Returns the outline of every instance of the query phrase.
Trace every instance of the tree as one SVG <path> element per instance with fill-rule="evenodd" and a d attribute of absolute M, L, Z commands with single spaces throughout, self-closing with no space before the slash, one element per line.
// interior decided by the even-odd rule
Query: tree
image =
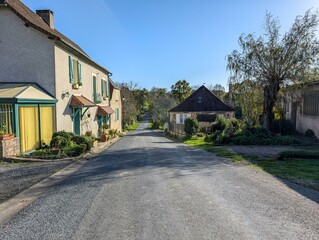
<path fill-rule="evenodd" d="M 179 80 L 179 81 L 175 83 L 175 84 L 171 86 L 171 91 L 172 95 L 176 100 L 179 103 L 186 99 L 191 93 L 192 92 L 192 88 L 191 88 L 189 83 L 185 80 Z"/>
<path fill-rule="evenodd" d="M 263 127 L 270 130 L 274 117 L 273 112 L 273 108 L 276 101 L 278 92 L 284 84 L 298 83 L 313 80 L 310 78 L 317 75 L 319 46 L 315 33 L 318 26 L 318 13 L 312 13 L 309 9 L 303 17 L 298 16 L 290 29 L 281 38 L 279 21 L 270 14 L 266 14 L 264 28 L 265 34 L 257 38 L 252 34 L 245 35 L 241 35 L 239 42 L 241 52 L 235 50 L 227 57 L 228 61 L 227 68 L 230 72 L 230 82 L 240 82 L 247 80 L 256 82 L 263 91 Z"/>
<path fill-rule="evenodd" d="M 128 88 L 124 86 L 121 88 L 122 104 L 122 121 L 123 127 L 133 124 L 135 120 L 136 120 L 139 113 L 138 109 L 136 107 L 137 104 L 133 94 L 131 90 Z"/>
<path fill-rule="evenodd" d="M 210 89 L 215 95 L 221 99 L 223 99 L 223 98 L 225 94 L 225 89 L 222 85 L 218 84 L 216 84 L 211 88 L 213 89 Z"/>
<path fill-rule="evenodd" d="M 184 130 L 186 134 L 187 137 L 189 138 L 193 136 L 194 134 L 198 132 L 199 124 L 197 120 L 198 119 L 188 118 L 185 121 Z"/>

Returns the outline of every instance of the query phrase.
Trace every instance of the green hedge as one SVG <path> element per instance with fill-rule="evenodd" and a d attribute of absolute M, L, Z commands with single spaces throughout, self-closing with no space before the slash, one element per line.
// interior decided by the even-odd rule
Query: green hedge
<path fill-rule="evenodd" d="M 297 150 L 295 151 L 284 151 L 279 153 L 279 154 L 274 158 L 278 160 L 287 159 L 299 158 L 308 159 L 319 159 L 319 150 L 312 151 L 302 150 Z"/>

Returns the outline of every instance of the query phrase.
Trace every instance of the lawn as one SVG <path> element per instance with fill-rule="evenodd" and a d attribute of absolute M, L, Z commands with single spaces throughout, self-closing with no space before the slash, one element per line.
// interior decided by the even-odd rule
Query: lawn
<path fill-rule="evenodd" d="M 276 177 L 282 178 L 301 185 L 307 187 L 314 189 L 319 191 L 319 159 L 299 159 L 277 160 L 261 158 L 255 157 L 256 158 L 251 158 L 240 155 L 232 151 L 226 149 L 221 146 L 216 146 L 209 142 L 205 142 L 203 137 L 193 137 L 192 139 L 186 140 L 185 139 L 184 143 L 194 147 L 202 149 L 215 154 L 218 156 L 228 158 L 235 162 L 240 162 L 245 163 L 249 166 L 269 173 Z"/>
<path fill-rule="evenodd" d="M 282 160 L 264 159 L 260 159 L 250 159 L 251 166 L 262 169 L 262 170 L 271 174 L 274 176 L 281 178 L 286 179 L 292 182 L 308 187 L 319 191 L 319 159 L 294 159 Z"/>

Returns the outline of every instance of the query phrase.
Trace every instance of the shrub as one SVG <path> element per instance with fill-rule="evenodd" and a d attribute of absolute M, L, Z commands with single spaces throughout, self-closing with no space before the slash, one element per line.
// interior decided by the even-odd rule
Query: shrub
<path fill-rule="evenodd" d="M 218 116 L 212 126 L 213 132 L 215 132 L 217 130 L 222 131 L 226 128 L 227 122 L 227 121 L 224 116 L 220 116 L 222 115 Z"/>
<path fill-rule="evenodd" d="M 195 135 L 198 137 L 204 137 L 206 135 L 204 133 L 200 132 Z"/>
<path fill-rule="evenodd" d="M 72 139 L 75 143 L 79 145 L 81 144 L 85 144 L 87 146 L 86 150 L 89 151 L 90 151 L 93 145 L 93 143 L 94 139 L 90 137 L 86 136 L 74 136 Z"/>
<path fill-rule="evenodd" d="M 279 160 L 283 159 L 296 158 L 313 159 L 319 159 L 319 151 L 313 151 L 300 150 L 296 151 L 284 151 L 279 153 L 275 158 L 275 159 Z"/>
<path fill-rule="evenodd" d="M 61 136 L 65 138 L 69 143 L 74 135 L 73 133 L 70 133 L 63 130 L 64 131 L 60 131 L 53 133 L 52 138 L 52 139 L 56 137 L 57 136 Z"/>
<path fill-rule="evenodd" d="M 159 129 L 160 127 L 160 123 L 158 121 L 154 121 L 152 125 L 152 129 Z"/>
<path fill-rule="evenodd" d="M 279 133 L 283 135 L 289 135 L 293 134 L 294 131 L 292 123 L 290 120 L 282 119 L 277 119 L 279 120 L 274 120 L 273 125 L 272 123 L 271 131 L 275 133 Z"/>
<path fill-rule="evenodd" d="M 184 129 L 185 132 L 187 137 L 191 137 L 192 136 L 196 133 L 198 132 L 199 124 L 197 120 L 196 119 L 188 118 L 185 120 Z"/>
<path fill-rule="evenodd" d="M 88 145 L 81 143 L 83 144 L 77 145 L 79 144 L 75 144 L 65 149 L 64 153 L 68 156 L 71 157 L 75 157 L 80 155 L 84 153 L 85 153 L 87 146 Z"/>
<path fill-rule="evenodd" d="M 212 140 L 211 139 L 211 135 L 205 135 L 204 141 L 207 142 L 211 142 Z"/>
<path fill-rule="evenodd" d="M 307 137 L 311 137 L 314 138 L 315 136 L 314 132 L 310 129 L 306 129 L 308 130 L 305 132 L 305 134 Z"/>
<path fill-rule="evenodd" d="M 222 131 L 221 130 L 217 130 L 213 132 L 210 136 L 211 141 L 214 142 L 217 140 L 219 135 L 221 135 Z"/>
<path fill-rule="evenodd" d="M 277 145 L 288 145 L 297 144 L 301 142 L 297 139 L 293 137 L 289 136 L 277 136 L 276 138 L 275 136 L 275 141 Z"/>
<path fill-rule="evenodd" d="M 64 137 L 60 135 L 56 135 L 58 136 L 53 137 L 50 143 L 51 147 L 56 147 L 54 148 L 62 149 L 70 145 L 70 142 Z"/>

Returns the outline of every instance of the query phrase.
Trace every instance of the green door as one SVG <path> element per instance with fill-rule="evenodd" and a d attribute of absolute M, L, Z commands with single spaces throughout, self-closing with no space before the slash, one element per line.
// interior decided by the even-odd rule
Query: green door
<path fill-rule="evenodd" d="M 74 112 L 74 117 L 73 122 L 74 128 L 73 130 L 76 135 L 80 135 L 80 125 L 81 117 L 82 109 L 78 108 L 77 110 L 77 108 L 73 110 Z"/>

